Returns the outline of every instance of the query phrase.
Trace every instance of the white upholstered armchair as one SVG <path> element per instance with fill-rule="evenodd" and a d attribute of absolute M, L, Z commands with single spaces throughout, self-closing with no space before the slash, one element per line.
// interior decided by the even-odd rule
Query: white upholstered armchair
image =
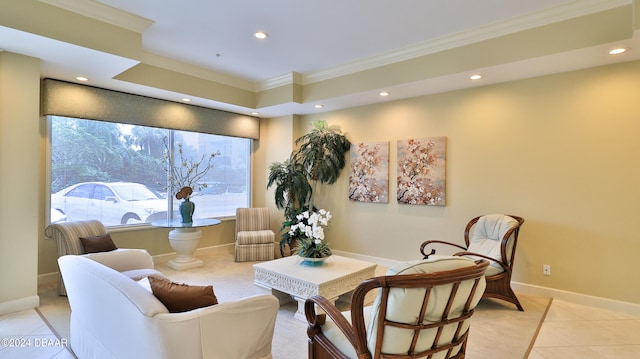
<path fill-rule="evenodd" d="M 237 208 L 236 213 L 236 229 L 235 252 L 235 262 L 270 260 L 274 259 L 275 243 L 275 234 L 270 228 L 269 212 L 268 208 Z"/>
<path fill-rule="evenodd" d="M 58 262 L 66 284 L 71 311 L 70 324 L 70 346 L 78 358 L 127 359 L 151 358 L 158 359 L 270 359 L 274 329 L 279 303 L 273 295 L 259 295 L 174 313 L 170 311 L 148 288 L 117 271 L 82 256 L 67 255 L 59 258 Z"/>
<path fill-rule="evenodd" d="M 386 276 L 373 278 L 363 282 L 354 290 L 350 311 L 341 313 L 326 298 L 315 296 L 306 300 L 305 313 L 309 326 L 307 332 L 309 339 L 309 359 L 337 358 L 362 359 L 385 358 L 412 359 L 418 358 L 459 359 L 464 358 L 471 317 L 485 289 L 484 273 L 489 263 L 485 260 L 474 261 L 466 258 L 452 256 L 397 264 L 389 269 Z M 363 307 L 366 294 L 374 289 L 379 291 L 372 306 Z M 326 314 L 316 314 L 316 306 L 322 309 Z"/>
<path fill-rule="evenodd" d="M 154 266 L 153 260 L 150 254 L 144 249 L 129 249 L 119 248 L 109 251 L 88 253 L 81 242 L 80 238 L 87 238 L 101 236 L 107 234 L 106 228 L 100 221 L 94 220 L 88 220 L 84 221 L 80 221 L 59 223 L 50 225 L 45 229 L 45 236 L 56 241 L 58 258 L 65 255 L 82 255 L 101 263 L 120 272 L 125 272 L 146 269 L 152 270 Z M 58 295 L 66 295 L 66 291 L 62 276 L 60 274 L 58 282 Z"/>

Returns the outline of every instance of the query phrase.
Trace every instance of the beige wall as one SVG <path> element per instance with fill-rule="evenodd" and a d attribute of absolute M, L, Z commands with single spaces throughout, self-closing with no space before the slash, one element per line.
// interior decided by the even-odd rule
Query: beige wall
<path fill-rule="evenodd" d="M 515 281 L 633 303 L 640 303 L 640 290 L 633 285 L 638 268 L 634 260 L 640 246 L 634 227 L 639 212 L 640 146 L 636 138 L 640 132 L 640 62 L 628 63 L 345 110 L 311 116 L 289 116 L 263 120 L 261 124 L 261 139 L 254 147 L 253 204 L 272 207 L 272 228 L 278 230 L 282 213 L 274 209 L 271 190 L 265 190 L 268 164 L 288 158 L 294 140 L 310 128 L 310 122 L 321 119 L 341 126 L 353 142 L 390 141 L 390 204 L 353 203 L 347 200 L 347 170 L 335 186 L 321 189 L 316 203 L 335 213 L 328 234 L 334 249 L 397 260 L 416 258 L 419 244 L 426 239 L 437 238 L 462 240 L 462 230 L 468 219 L 479 214 L 494 212 L 514 213 L 525 218 L 516 264 Z M 0 309 L 18 300 L 35 296 L 37 274 L 56 272 L 54 244 L 43 237 L 46 187 L 45 121 L 38 118 L 39 88 L 39 67 L 37 59 L 0 52 L 0 193 L 3 199 L 0 203 L 0 276 L 5 284 L 0 295 Z M 396 140 L 431 136 L 447 136 L 447 206 L 439 207 L 397 205 L 395 201 Z M 149 229 L 136 231 L 114 232 L 113 236 L 118 246 L 147 248 L 153 255 L 172 252 L 166 240 L 168 230 Z M 204 230 L 203 247 L 233 242 L 234 221 L 224 221 L 221 225 Z M 541 264 L 552 264 L 552 277 L 541 276 Z M 15 216 L 17 208 L 29 216 Z"/>
<path fill-rule="evenodd" d="M 275 205 L 273 188 L 266 189 L 269 173 L 269 165 L 275 162 L 284 162 L 289 156 L 294 146 L 293 140 L 298 137 L 297 133 L 300 120 L 299 116 L 284 116 L 275 118 L 265 119 L 261 120 L 260 147 L 259 151 L 254 152 L 254 164 L 253 169 L 254 183 L 253 194 L 254 206 L 265 206 L 269 208 L 271 214 L 270 219 L 272 228 L 276 233 L 276 237 L 279 241 L 279 232 L 283 218 L 282 211 L 278 211 Z"/>
<path fill-rule="evenodd" d="M 41 229 L 41 213 L 38 209 L 39 193 L 39 178 L 42 174 L 39 170 L 39 78 L 40 66 L 39 59 L 0 51 L 0 199 L 0 277 L 0 314 L 37 306 L 39 302 L 37 295 L 37 270 L 38 234 Z"/>
<path fill-rule="evenodd" d="M 639 269 L 637 262 L 640 245 L 635 227 L 640 213 L 640 140 L 640 61 L 616 65 L 363 107 L 304 117 L 305 133 L 310 122 L 323 119 L 331 125 L 340 125 L 353 143 L 390 141 L 390 202 L 386 204 L 355 203 L 347 200 L 347 170 L 330 192 L 324 187 L 317 204 L 332 211 L 335 216 L 327 233 L 334 248 L 355 253 L 400 260 L 418 258 L 419 243 L 428 239 L 446 239 L 462 243 L 464 226 L 472 217 L 486 213 L 511 213 L 525 218 L 518 247 L 514 281 L 640 304 L 640 287 L 636 286 Z M 435 136 L 447 136 L 447 205 L 443 207 L 400 205 L 396 202 L 396 140 Z M 552 265 L 552 276 L 542 276 L 542 264 Z"/>

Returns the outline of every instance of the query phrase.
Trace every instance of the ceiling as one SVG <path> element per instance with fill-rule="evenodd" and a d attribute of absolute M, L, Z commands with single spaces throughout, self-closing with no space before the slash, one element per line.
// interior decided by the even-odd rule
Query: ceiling
<path fill-rule="evenodd" d="M 247 114 L 255 111 L 264 117 L 313 113 L 514 80 L 640 58 L 638 38 L 635 34 L 633 0 L 405 0 L 392 2 L 387 0 L 327 0 L 321 1 L 278 0 L 264 1 L 237 0 L 231 1 L 192 0 L 174 1 L 142 0 L 3 0 L 6 17 L 0 16 L 0 49 L 41 58 L 42 76 L 75 82 L 75 76 L 89 77 L 89 85 L 177 101 L 190 96 L 192 104 Z M 118 26 L 141 35 L 140 52 L 90 47 L 83 38 L 118 36 L 117 32 L 103 34 L 83 26 L 81 21 L 72 24 L 81 35 L 56 30 L 63 25 L 38 13 L 54 9 Z M 171 74 L 175 86 L 152 79 L 140 80 L 136 72 L 151 69 Z M 202 80 L 203 89 L 179 88 L 180 78 Z M 614 57 L 605 53 L 614 46 L 624 46 L 631 51 Z M 579 22 L 584 17 L 598 30 L 591 31 Z M 258 40 L 253 35 L 258 30 L 269 34 L 265 40 Z M 235 100 L 233 93 L 248 94 L 251 100 Z M 468 79 L 471 73 L 481 73 L 483 78 L 475 82 Z M 383 99 L 377 94 L 383 89 L 391 93 Z M 555 27 L 564 31 L 550 34 Z M 212 88 L 228 89 L 222 93 Z"/>

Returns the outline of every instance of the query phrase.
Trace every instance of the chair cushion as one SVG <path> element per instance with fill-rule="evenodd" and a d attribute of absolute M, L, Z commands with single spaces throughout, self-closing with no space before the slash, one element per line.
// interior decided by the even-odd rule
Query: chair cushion
<path fill-rule="evenodd" d="M 518 221 L 511 217 L 501 214 L 491 214 L 480 217 L 475 225 L 473 234 L 469 241 L 469 246 L 468 251 L 482 254 L 500 261 L 504 261 L 501 254 L 501 241 L 505 234 L 512 228 L 518 225 Z M 491 272 L 499 273 L 503 271 L 502 267 L 495 262 L 489 261 L 492 267 Z M 513 247 L 513 241 L 510 240 L 506 249 L 507 260 L 510 258 Z"/>
<path fill-rule="evenodd" d="M 275 252 L 276 250 L 275 243 L 271 242 L 272 243 L 262 244 L 240 245 L 236 244 L 235 249 L 235 262 L 254 261 L 258 261 L 271 260 L 275 258 Z"/>
<path fill-rule="evenodd" d="M 492 262 L 495 265 L 489 265 L 486 270 L 485 273 L 485 277 L 490 277 L 504 272 L 504 268 Z"/>
<path fill-rule="evenodd" d="M 273 243 L 275 240 L 275 233 L 270 230 L 261 230 L 257 231 L 243 231 L 237 232 L 237 245 L 260 244 L 264 244 Z"/>
<path fill-rule="evenodd" d="M 113 241 L 109 233 L 106 233 L 101 235 L 88 237 L 80 237 L 79 239 L 82 244 L 85 253 L 89 253 L 106 252 L 111 251 L 117 249 L 117 247 Z"/>
<path fill-rule="evenodd" d="M 425 289 L 419 288 L 404 289 L 400 288 L 394 288 L 390 290 L 387 307 L 387 320 L 404 323 L 417 323 L 422 302 L 424 297 Z M 397 275 L 439 272 L 473 266 L 475 261 L 463 257 L 448 256 L 401 263 L 388 268 L 387 275 Z M 413 331 L 406 329 L 386 327 L 382 345 L 382 353 L 406 353 L 411 344 L 413 337 Z M 428 305 L 424 323 L 436 322 L 441 320 L 453 286 L 451 284 L 434 287 Z M 474 284 L 473 280 L 462 282 L 459 288 L 455 299 L 449 312 L 451 317 L 459 316 L 463 311 L 466 303 Z M 381 304 L 381 293 L 379 293 L 372 306 L 372 315 L 367 330 L 367 340 L 370 351 L 374 352 L 378 321 L 378 311 Z M 430 349 L 437 333 L 437 329 L 428 329 L 421 332 L 415 349 L 419 351 Z M 439 344 L 450 342 L 457 328 L 456 323 L 446 326 L 440 338 Z M 471 308 L 475 307 L 481 298 L 485 289 L 486 283 L 483 276 L 471 302 Z M 466 331 L 470 324 L 467 319 L 461 330 Z M 456 354 L 460 348 L 454 348 Z"/>
<path fill-rule="evenodd" d="M 346 337 L 328 316 L 325 324 L 322 325 L 322 332 L 328 340 L 334 344 L 339 350 L 350 358 L 357 359 L 357 356 L 355 350 Z M 371 316 L 372 306 L 368 306 L 363 308 L 365 327 L 368 327 Z M 351 310 L 340 313 L 346 318 L 349 323 L 351 323 Z"/>
<path fill-rule="evenodd" d="M 268 208 L 236 208 L 236 232 L 247 231 L 252 231 L 265 230 L 270 228 L 269 212 Z"/>
<path fill-rule="evenodd" d="M 139 281 L 148 277 L 154 277 L 165 278 L 163 274 L 159 271 L 154 269 L 143 268 L 145 269 L 137 269 L 120 272 L 124 275 L 130 278 L 135 281 Z"/>
<path fill-rule="evenodd" d="M 165 306 L 171 313 L 184 312 L 212 305 L 218 304 L 218 302 L 211 285 L 207 286 L 194 286 L 172 282 L 166 279 L 153 276 L 148 277 L 152 292 Z"/>
<path fill-rule="evenodd" d="M 104 265 L 120 272 L 136 269 L 154 269 L 153 257 L 144 249 L 124 248 L 120 248 L 115 250 L 107 252 L 99 252 L 84 254 L 81 256 L 88 258 Z"/>

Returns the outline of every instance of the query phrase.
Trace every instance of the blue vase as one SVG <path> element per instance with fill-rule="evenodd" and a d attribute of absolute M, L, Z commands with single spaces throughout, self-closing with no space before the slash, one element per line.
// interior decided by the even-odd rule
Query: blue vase
<path fill-rule="evenodd" d="M 324 264 L 324 259 L 314 260 L 306 258 L 302 260 L 300 264 L 304 266 L 308 266 L 312 267 L 321 266 Z"/>
<path fill-rule="evenodd" d="M 320 266 L 324 265 L 325 261 L 326 260 L 332 256 L 326 256 L 328 257 L 318 258 L 311 258 L 301 257 L 301 260 L 300 264 L 304 266 L 308 266 L 313 267 Z"/>
<path fill-rule="evenodd" d="M 190 223 L 194 222 L 192 217 L 195 209 L 195 204 L 188 199 L 190 198 L 185 198 L 185 200 L 180 204 L 179 208 L 182 219 L 182 223 Z"/>

